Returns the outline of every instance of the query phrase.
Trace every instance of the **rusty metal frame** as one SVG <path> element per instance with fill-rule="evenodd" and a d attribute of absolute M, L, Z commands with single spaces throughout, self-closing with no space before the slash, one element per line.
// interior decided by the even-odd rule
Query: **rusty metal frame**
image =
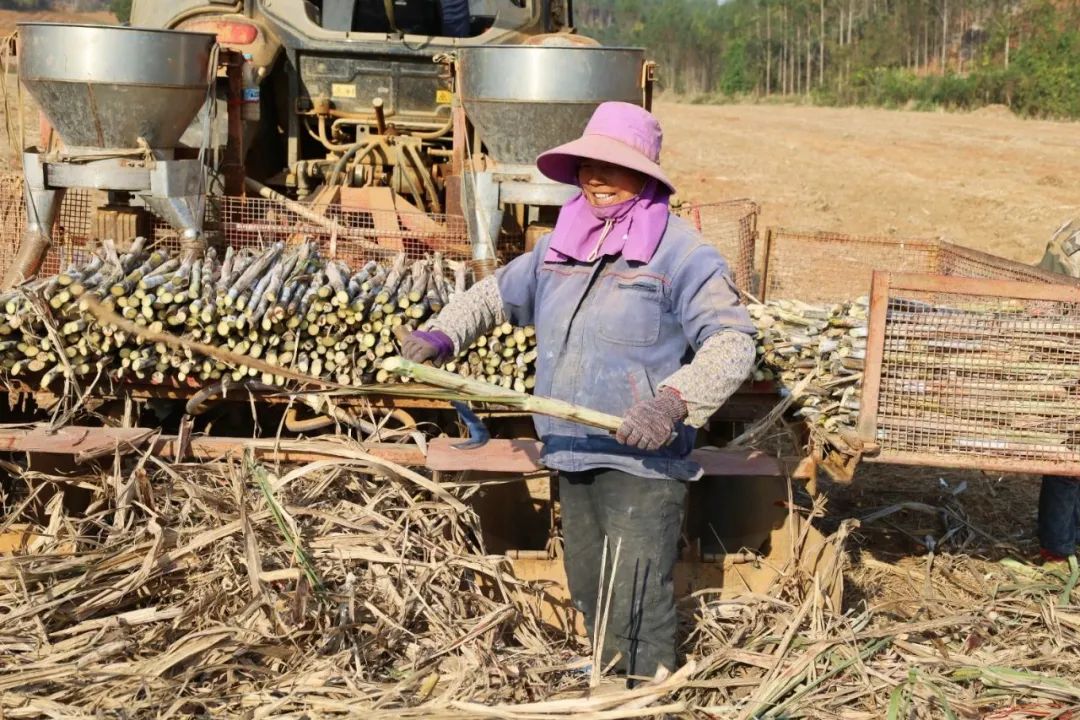
<path fill-rule="evenodd" d="M 155 457 L 166 457 L 177 461 L 196 460 L 207 462 L 241 457 L 249 451 L 259 458 L 282 462 L 309 462 L 342 457 L 342 446 L 334 437 L 293 439 L 284 438 L 258 439 L 218 436 L 184 436 L 163 434 L 153 428 L 68 425 L 54 430 L 43 424 L 0 425 L 0 452 L 20 452 L 71 455 L 79 462 L 149 449 Z M 377 458 L 412 467 L 424 467 L 441 472 L 479 471 L 529 475 L 548 472 L 539 462 L 540 441 L 493 439 L 482 449 L 450 451 L 454 439 L 446 436 L 430 440 L 427 452 L 413 445 L 373 442 L 356 448 Z M 699 448 L 692 453 L 692 458 L 701 464 L 709 477 L 781 476 L 780 465 L 774 457 L 760 451 Z"/>
<path fill-rule="evenodd" d="M 233 50 L 222 49 L 219 58 L 219 64 L 224 67 L 227 84 L 227 142 L 221 167 L 226 195 L 237 195 L 243 193 L 246 173 L 244 153 L 244 122 L 241 109 L 243 105 L 243 73 L 244 59 L 242 54 Z"/>
<path fill-rule="evenodd" d="M 241 458 L 250 451 L 257 458 L 275 462 L 309 462 L 341 458 L 342 445 L 334 439 L 307 438 L 302 440 L 278 439 L 258 439 L 218 436 L 195 436 L 185 441 L 180 436 L 164 434 L 153 428 L 125 428 L 101 426 L 67 426 L 54 430 L 45 425 L 0 425 L 0 452 L 24 452 L 74 456 L 76 462 L 87 462 L 99 457 L 112 457 L 115 453 L 126 454 L 149 450 L 154 456 L 179 461 L 191 460 L 209 462 Z M 386 443 L 367 443 L 360 449 L 376 458 L 412 467 L 425 467 L 425 453 L 414 445 Z"/>
<path fill-rule="evenodd" d="M 877 436 L 884 349 L 888 325 L 888 311 L 890 300 L 905 292 L 924 293 L 941 293 L 1037 301 L 1080 303 L 1080 287 L 1074 285 L 989 279 L 971 279 L 928 274 L 904 274 L 876 271 L 872 275 L 868 336 L 857 433 L 865 444 L 864 460 L 877 463 L 986 470 L 999 472 L 1080 476 L 1080 462 L 1059 462 L 927 452 L 899 452 L 881 448 Z"/>

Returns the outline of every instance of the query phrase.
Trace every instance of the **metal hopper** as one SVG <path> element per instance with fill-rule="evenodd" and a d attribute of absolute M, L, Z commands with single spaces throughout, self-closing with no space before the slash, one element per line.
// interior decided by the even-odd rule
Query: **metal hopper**
<path fill-rule="evenodd" d="M 478 132 L 491 157 L 501 164 L 532 164 L 539 153 L 580 136 L 597 105 L 605 101 L 618 100 L 641 105 L 643 98 L 643 80 L 644 50 L 632 48 L 524 46 L 491 46 L 459 49 L 459 95 L 467 116 Z"/>
<path fill-rule="evenodd" d="M 141 138 L 149 148 L 173 148 L 206 99 L 208 62 L 216 38 L 211 34 L 172 31 L 150 30 L 114 26 L 70 25 L 51 23 L 20 23 L 19 73 L 22 81 L 68 148 L 137 148 Z"/>
<path fill-rule="evenodd" d="M 56 213 L 66 188 L 78 187 L 130 192 L 181 233 L 184 242 L 198 243 L 201 235 L 206 171 L 199 159 L 176 159 L 174 151 L 179 139 L 206 100 L 214 68 L 209 67 L 216 38 L 211 34 L 106 26 L 45 23 L 19 23 L 19 71 L 21 80 L 63 141 L 64 148 L 58 152 L 45 148 L 23 152 L 23 164 L 28 221 L 18 253 L 3 283 L 7 288 L 36 273 L 49 245 Z"/>

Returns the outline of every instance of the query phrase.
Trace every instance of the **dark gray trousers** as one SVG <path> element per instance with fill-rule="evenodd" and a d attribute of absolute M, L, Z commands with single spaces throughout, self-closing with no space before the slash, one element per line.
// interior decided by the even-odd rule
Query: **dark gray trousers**
<path fill-rule="evenodd" d="M 559 488 L 566 571 L 571 598 L 576 608 L 583 613 L 587 629 L 595 648 L 597 637 L 593 637 L 598 614 L 603 614 L 606 598 L 599 603 L 604 538 L 608 537 L 607 568 L 603 574 L 603 594 L 612 582 L 612 564 L 619 546 L 618 564 L 614 576 L 602 657 L 605 667 L 618 652 L 623 656 L 617 667 L 629 675 L 653 676 L 659 665 L 675 670 L 677 617 L 674 594 L 673 573 L 684 514 L 687 485 L 682 481 L 641 478 L 618 471 L 604 469 L 584 472 L 560 474 Z"/>
<path fill-rule="evenodd" d="M 1040 493 L 1038 515 L 1038 532 L 1041 548 L 1062 557 L 1066 557 L 1075 553 L 1080 545 L 1080 479 L 1073 477 L 1048 476 L 1043 477 Z"/>

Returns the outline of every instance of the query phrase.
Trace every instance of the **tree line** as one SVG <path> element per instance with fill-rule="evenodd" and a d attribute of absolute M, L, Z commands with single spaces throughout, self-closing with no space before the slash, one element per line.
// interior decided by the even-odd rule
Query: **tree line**
<path fill-rule="evenodd" d="M 664 89 L 703 101 L 738 96 L 806 98 L 817 103 L 928 107 L 969 108 L 991 103 L 1005 104 L 1022 114 L 1035 116 L 1080 117 L 1080 4 L 1069 0 L 731 0 L 720 4 L 712 0 L 577 0 L 575 18 L 580 30 L 608 44 L 645 46 L 660 64 Z"/>

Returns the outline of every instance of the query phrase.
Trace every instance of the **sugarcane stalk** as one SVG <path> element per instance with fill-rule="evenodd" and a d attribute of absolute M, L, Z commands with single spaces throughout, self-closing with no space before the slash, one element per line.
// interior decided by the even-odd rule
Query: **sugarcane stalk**
<path fill-rule="evenodd" d="M 336 262 L 331 261 L 326 264 L 325 268 L 329 292 L 326 297 L 333 295 L 336 300 L 339 295 L 345 295 L 347 299 L 346 281 L 341 272 L 340 268 Z"/>
<path fill-rule="evenodd" d="M 383 360 L 382 369 L 424 383 L 460 392 L 467 399 L 471 399 L 509 405 L 527 412 L 568 420 L 614 432 L 622 425 L 622 418 L 556 399 L 539 397 L 495 386 L 432 367 L 415 363 L 399 356 L 395 356 Z"/>
<path fill-rule="evenodd" d="M 424 260 L 419 260 L 413 264 L 411 274 L 411 282 L 408 294 L 410 301 L 414 303 L 420 302 L 426 293 L 429 281 L 430 273 L 430 265 L 428 261 Z"/>
<path fill-rule="evenodd" d="M 394 297 L 402 281 L 406 268 L 407 257 L 403 252 L 396 256 L 390 269 L 387 274 L 381 290 L 377 296 L 377 302 L 384 304 Z"/>
<path fill-rule="evenodd" d="M 271 286 L 280 282 L 281 272 L 284 270 L 280 261 L 267 268 L 267 272 L 261 276 L 251 291 L 250 300 L 244 307 L 245 315 L 254 321 L 258 321 L 261 317 L 260 307 L 264 309 L 269 300 L 266 296 Z"/>
<path fill-rule="evenodd" d="M 236 261 L 236 251 L 231 245 L 226 249 L 219 275 L 219 282 L 215 287 L 224 290 L 232 275 Z"/>
<path fill-rule="evenodd" d="M 466 292 L 467 280 L 467 266 L 464 262 L 458 261 L 448 260 L 447 263 L 450 267 L 454 276 L 454 288 L 451 296 Z"/>

